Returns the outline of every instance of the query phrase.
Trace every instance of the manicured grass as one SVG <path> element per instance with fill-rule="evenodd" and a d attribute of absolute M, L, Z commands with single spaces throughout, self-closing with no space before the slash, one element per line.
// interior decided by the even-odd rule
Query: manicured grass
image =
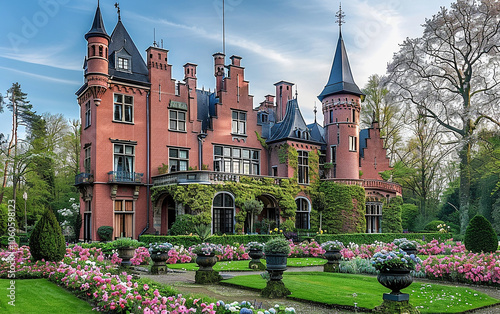
<path fill-rule="evenodd" d="M 310 301 L 332 305 L 347 306 L 354 307 L 355 301 L 358 307 L 372 309 L 382 303 L 382 294 L 391 292 L 376 281 L 376 277 L 359 275 L 315 272 L 291 273 L 284 273 L 283 281 L 292 294 L 289 298 Z M 414 283 L 402 291 L 410 294 L 410 303 L 418 308 L 421 313 L 455 313 L 499 303 L 500 300 L 495 299 L 467 287 L 459 287 L 433 284 Z M 266 286 L 266 281 L 259 275 L 244 275 L 221 281 L 225 283 L 260 290 Z"/>
<path fill-rule="evenodd" d="M 0 298 L 0 313 L 17 313 L 21 314 L 30 313 L 92 313 L 92 306 L 86 302 L 79 299 L 74 295 L 53 283 L 45 279 L 33 279 L 15 280 L 15 306 L 9 305 L 10 298 L 6 297 L 10 290 L 6 290 L 10 287 L 10 280 L 6 279 L 0 279 L 0 291 L 2 291 Z"/>
<path fill-rule="evenodd" d="M 254 271 L 248 267 L 250 260 L 242 260 L 240 261 L 226 261 L 218 262 L 213 268 L 217 271 Z M 288 258 L 287 267 L 298 267 L 311 266 L 322 265 L 326 263 L 326 260 L 321 258 Z M 167 267 L 171 269 L 196 270 L 198 270 L 198 267 L 196 263 L 184 263 L 180 264 L 167 264 Z M 261 259 L 261 261 L 265 266 L 265 259 Z"/>

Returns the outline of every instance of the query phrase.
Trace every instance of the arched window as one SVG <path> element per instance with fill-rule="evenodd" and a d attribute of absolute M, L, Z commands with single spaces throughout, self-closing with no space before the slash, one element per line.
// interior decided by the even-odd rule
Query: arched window
<path fill-rule="evenodd" d="M 92 56 L 95 56 L 96 54 L 95 47 L 93 44 L 92 49 Z"/>
<path fill-rule="evenodd" d="M 213 203 L 213 214 L 212 218 L 213 222 L 213 234 L 220 234 L 227 233 L 232 234 L 234 231 L 234 200 L 232 195 L 225 192 L 217 194 L 214 198 Z"/>
<path fill-rule="evenodd" d="M 103 46 L 99 46 L 99 56 L 102 57 L 103 55 Z"/>
<path fill-rule="evenodd" d="M 310 211 L 310 205 L 309 200 L 303 197 L 300 197 L 295 200 L 297 206 L 296 217 L 296 228 L 301 229 L 309 229 Z"/>

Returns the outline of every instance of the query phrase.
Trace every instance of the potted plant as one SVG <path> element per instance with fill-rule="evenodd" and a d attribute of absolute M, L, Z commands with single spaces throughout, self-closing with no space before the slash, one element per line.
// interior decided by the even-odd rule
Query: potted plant
<path fill-rule="evenodd" d="M 161 272 L 165 272 L 166 268 L 165 261 L 169 259 L 168 253 L 173 247 L 173 245 L 167 242 L 163 243 L 150 243 L 149 249 L 150 256 L 154 263 L 151 269 L 151 274 L 157 274 Z"/>
<path fill-rule="evenodd" d="M 373 267 L 379 271 L 377 278 L 382 285 L 392 290 L 390 294 L 384 294 L 384 300 L 399 301 L 406 301 L 410 298 L 408 294 L 404 294 L 399 290 L 406 288 L 412 283 L 413 279 L 410 273 L 411 270 L 414 270 L 417 265 L 421 264 L 421 260 L 413 254 L 409 255 L 402 250 L 396 251 L 389 251 L 383 250 L 374 254 L 371 260 Z"/>
<path fill-rule="evenodd" d="M 416 255 L 417 253 L 417 249 L 418 243 L 415 241 L 409 240 L 405 238 L 401 238 L 399 239 L 395 239 L 393 242 L 398 248 L 403 250 L 404 251 L 409 255 L 413 254 Z"/>
<path fill-rule="evenodd" d="M 119 256 L 122 260 L 121 265 L 124 266 L 130 266 L 131 264 L 130 259 L 134 257 L 135 249 L 136 249 L 140 246 L 140 242 L 134 239 L 128 238 L 120 238 L 112 242 L 114 247 L 118 250 L 118 254 Z"/>
<path fill-rule="evenodd" d="M 341 242 L 337 240 L 333 241 L 328 241 L 321 244 L 321 247 L 326 251 L 324 254 L 325 258 L 329 261 L 324 266 L 324 271 L 327 272 L 334 272 L 338 270 L 339 262 L 341 258 L 341 252 L 340 254 L 341 249 L 345 248 L 344 244 Z"/>
<path fill-rule="evenodd" d="M 262 264 L 260 260 L 264 255 L 263 250 L 264 244 L 257 242 L 249 242 L 246 247 L 247 247 L 249 256 L 253 259 L 249 262 L 249 268 L 254 269 L 265 269 L 263 264 Z"/>
<path fill-rule="evenodd" d="M 286 269 L 287 262 L 287 258 L 291 250 L 290 247 L 290 242 L 283 237 L 278 237 L 269 241 L 265 244 L 263 249 L 266 259 L 266 268 L 269 274 L 270 279 L 267 283 L 266 287 L 261 292 L 264 297 L 272 298 L 281 297 L 291 294 L 291 293 L 284 285 L 282 281 L 283 273 Z"/>
<path fill-rule="evenodd" d="M 212 266 L 216 264 L 217 260 L 216 254 L 223 254 L 223 246 L 209 243 L 202 243 L 197 245 L 192 248 L 192 253 L 197 254 L 196 262 L 200 268 L 198 270 L 205 271 L 211 271 L 213 270 Z"/>

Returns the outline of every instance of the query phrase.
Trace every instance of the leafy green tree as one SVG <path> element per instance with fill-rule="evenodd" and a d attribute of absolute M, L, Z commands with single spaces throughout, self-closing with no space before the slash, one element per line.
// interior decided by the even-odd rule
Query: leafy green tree
<path fill-rule="evenodd" d="M 415 231 L 414 226 L 415 221 L 419 213 L 418 207 L 414 204 L 410 204 L 406 203 L 401 205 L 401 213 L 402 227 L 403 229 L 411 231 Z"/>
<path fill-rule="evenodd" d="M 35 260 L 41 260 L 58 262 L 63 259 L 66 249 L 65 240 L 62 234 L 61 228 L 52 210 L 48 209 L 36 224 L 30 237 L 30 250 L 32 255 Z"/>
<path fill-rule="evenodd" d="M 261 213 L 264 207 L 262 202 L 255 199 L 251 199 L 243 202 L 242 206 L 242 210 L 245 211 L 250 219 L 250 232 L 253 233 L 254 231 L 254 218 Z"/>
<path fill-rule="evenodd" d="M 399 233 L 403 232 L 401 214 L 403 201 L 402 197 L 394 197 L 387 203 L 385 205 L 382 212 L 383 213 L 381 226 L 384 233 Z"/>
<path fill-rule="evenodd" d="M 392 88 L 407 102 L 424 111 L 425 116 L 434 120 L 443 128 L 458 138 L 460 167 L 460 221 L 461 233 L 464 233 L 469 220 L 471 176 L 470 160 L 477 133 L 481 126 L 496 125 L 500 126 L 499 114 L 494 105 L 500 98 L 498 74 L 495 70 L 500 64 L 499 44 L 500 40 L 500 2 L 492 0 L 459 0 L 448 9 L 444 7 L 430 19 L 426 20 L 422 37 L 413 39 L 408 38 L 400 47 L 400 51 L 395 54 L 392 62 L 388 68 Z"/>

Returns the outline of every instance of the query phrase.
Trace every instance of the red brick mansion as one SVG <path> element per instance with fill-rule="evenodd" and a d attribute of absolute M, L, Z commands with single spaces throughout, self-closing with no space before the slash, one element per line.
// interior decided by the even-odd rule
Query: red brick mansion
<path fill-rule="evenodd" d="M 223 188 L 227 182 L 239 182 L 244 176 L 260 180 L 272 178 L 277 185 L 283 179 L 290 179 L 300 186 L 309 186 L 313 171 L 323 180 L 364 187 L 366 194 L 366 232 L 381 232 L 382 201 L 401 194 L 401 186 L 383 180 L 378 173 L 390 168 L 376 121 L 369 129 L 360 130 L 360 112 L 363 94 L 354 81 L 341 34 L 339 38 L 329 79 L 318 97 L 322 104 L 323 124 L 305 122 L 292 91 L 293 83 L 282 81 L 274 84 L 275 95 L 267 95 L 258 107 L 254 106 L 241 57 L 232 55 L 228 64 L 224 53 L 213 54 L 215 87 L 208 91 L 197 87 L 197 64 L 185 63 L 182 83 L 172 77 L 172 66 L 168 62 L 168 50 L 153 46 L 146 49 L 145 61 L 120 18 L 110 36 L 106 31 L 98 5 L 92 27 L 85 36 L 88 43 L 84 68 L 85 84 L 76 92 L 82 121 L 81 142 L 81 172 L 74 180 L 81 193 L 80 203 L 83 220 L 81 238 L 87 241 L 98 240 L 97 229 L 101 226 L 113 226 L 115 237 L 123 236 L 136 238 L 142 234 L 166 234 L 179 216 L 197 214 L 163 187 L 196 185 L 217 186 L 209 214 L 212 233 L 237 233 L 235 217 L 239 211 L 234 193 Z M 294 197 L 297 207 L 294 219 L 297 228 L 310 229 L 312 199 L 303 188 Z M 279 197 L 265 192 L 257 197 L 264 205 L 264 209 L 257 219 L 267 219 L 281 223 Z M 280 152 L 281 147 L 292 147 L 296 152 L 298 160 L 283 162 Z M 319 155 L 319 163 L 309 165 L 312 153 Z"/>

